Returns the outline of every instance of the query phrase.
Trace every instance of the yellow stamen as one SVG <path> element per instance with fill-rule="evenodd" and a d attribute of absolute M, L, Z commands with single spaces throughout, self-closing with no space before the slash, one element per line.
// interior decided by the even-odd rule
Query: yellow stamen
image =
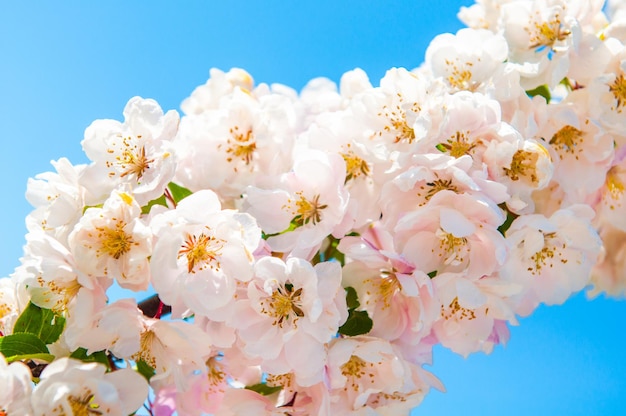
<path fill-rule="evenodd" d="M 304 312 L 301 308 L 302 304 L 302 287 L 294 290 L 293 285 L 288 282 L 283 285 L 276 288 L 269 299 L 262 301 L 262 312 L 276 319 L 271 325 L 277 325 L 282 329 L 284 320 L 291 320 L 292 324 L 296 327 L 298 319 L 305 316 Z"/>
<path fill-rule="evenodd" d="M 516 181 L 522 177 L 526 177 L 530 179 L 532 183 L 537 183 L 538 179 L 536 171 L 536 165 L 539 155 L 535 153 L 523 150 L 517 150 L 513 157 L 509 168 L 503 168 L 505 174 L 511 178 L 511 180 Z"/>
<path fill-rule="evenodd" d="M 84 416 L 103 415 L 102 411 L 98 410 L 100 408 L 99 404 L 94 402 L 94 394 L 88 389 L 83 395 L 79 397 L 71 395 L 67 399 L 69 403 L 72 410 L 72 416 Z"/>
<path fill-rule="evenodd" d="M 352 179 L 356 178 L 362 175 L 368 176 L 370 172 L 369 167 L 367 162 L 355 154 L 351 150 L 347 153 L 340 153 L 346 164 L 346 177 L 345 181 L 347 182 Z"/>
<path fill-rule="evenodd" d="M 127 225 L 123 220 L 118 220 L 114 228 L 106 227 L 97 227 L 98 236 L 101 246 L 97 251 L 98 255 L 103 254 L 103 253 L 112 257 L 117 260 L 123 255 L 129 252 L 132 246 L 136 244 L 130 234 L 126 233 L 124 229 Z"/>
<path fill-rule="evenodd" d="M 579 146 L 582 142 L 584 133 L 581 131 L 570 125 L 566 125 L 553 135 L 552 139 L 550 140 L 550 144 L 554 145 L 555 150 L 560 153 L 559 157 L 563 160 L 562 152 L 573 154 L 577 151 L 579 152 L 583 150 Z M 578 154 L 574 157 L 578 160 Z"/>
<path fill-rule="evenodd" d="M 618 75 L 613 83 L 609 85 L 609 89 L 616 99 L 617 103 L 616 107 L 611 108 L 616 111 L 620 114 L 623 106 L 626 105 L 626 79 L 623 73 Z"/>
<path fill-rule="evenodd" d="M 256 143 L 252 134 L 252 130 L 250 129 L 245 133 L 239 132 L 239 127 L 235 126 L 229 130 L 233 138 L 227 140 L 228 147 L 226 151 L 230 156 L 226 157 L 228 162 L 232 162 L 234 157 L 243 161 L 248 166 L 253 160 L 254 153 L 256 150 Z"/>
<path fill-rule="evenodd" d="M 212 235 L 201 233 L 199 236 L 187 234 L 185 240 L 178 253 L 178 258 L 185 256 L 187 260 L 188 273 L 195 273 L 197 265 L 199 270 L 204 270 L 207 266 L 213 269 L 219 270 L 221 265 L 218 259 L 225 242 Z M 209 227 L 205 227 L 209 230 Z"/>
<path fill-rule="evenodd" d="M 319 194 L 314 196 L 312 200 L 310 200 L 304 197 L 302 192 L 295 192 L 299 197 L 299 199 L 295 201 L 295 207 L 294 212 L 295 216 L 292 221 L 298 226 L 302 226 L 311 223 L 315 225 L 322 220 L 321 212 L 327 208 L 328 204 L 320 204 L 319 200 L 320 196 Z M 292 203 L 291 199 L 289 202 Z"/>

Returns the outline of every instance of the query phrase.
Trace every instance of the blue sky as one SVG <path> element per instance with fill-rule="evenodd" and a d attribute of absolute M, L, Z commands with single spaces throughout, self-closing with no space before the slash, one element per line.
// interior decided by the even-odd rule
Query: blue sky
<path fill-rule="evenodd" d="M 51 169 L 49 162 L 65 155 L 74 163 L 87 162 L 79 145 L 85 128 L 96 118 L 119 118 L 128 98 L 137 95 L 156 99 L 164 109 L 178 109 L 181 101 L 198 85 L 205 83 L 210 68 L 242 67 L 251 73 L 257 82 L 278 82 L 300 89 L 312 78 L 322 75 L 337 81 L 343 72 L 360 66 L 375 84 L 387 69 L 395 66 L 414 67 L 422 63 L 425 49 L 435 34 L 458 31 L 462 24 L 455 18 L 459 6 L 472 4 L 471 0 L 433 1 L 270 1 L 262 2 L 242 1 L 220 2 L 196 1 L 124 1 L 82 2 L 76 0 L 63 2 L 0 2 L 0 138 L 2 145 L 0 169 L 3 187 L 0 221 L 0 276 L 7 276 L 18 263 L 25 232 L 24 218 L 31 209 L 24 197 L 27 178 Z M 432 393 L 413 414 L 549 415 L 556 414 L 611 415 L 626 409 L 626 324 L 626 303 L 603 299 L 589 302 L 580 294 L 561 307 L 543 307 L 512 331 L 512 338 L 507 348 L 499 348 L 490 356 L 479 354 L 466 359 L 437 348 L 432 371 L 442 379 L 448 390 L 447 394 Z"/>

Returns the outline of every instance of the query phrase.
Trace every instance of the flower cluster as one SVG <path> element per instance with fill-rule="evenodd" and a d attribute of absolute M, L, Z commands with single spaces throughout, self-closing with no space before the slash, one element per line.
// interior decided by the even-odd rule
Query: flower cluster
<path fill-rule="evenodd" d="M 508 326 L 541 304 L 559 304 L 584 287 L 614 295 L 626 294 L 626 196 L 626 8 L 622 3 L 607 16 L 598 0 L 481 0 L 458 14 L 469 28 L 435 37 L 427 49 L 424 65 L 411 71 L 394 67 L 374 87 L 362 70 L 344 73 L 338 86 L 326 79 L 313 79 L 300 94 L 282 85 L 258 84 L 242 69 L 212 70 L 209 80 L 182 103 L 183 116 L 162 110 L 154 100 L 133 97 L 124 108 L 124 121 L 96 120 L 86 130 L 82 146 L 91 163 L 75 166 L 65 158 L 52 163 L 56 171 L 41 174 L 28 182 L 27 198 L 36 209 L 27 217 L 28 235 L 21 264 L 10 278 L 0 280 L 0 385 L 0 415 L 127 415 L 144 405 L 152 415 L 309 415 L 408 414 L 432 388 L 443 390 L 442 382 L 421 367 L 431 362 L 432 348 L 438 343 L 464 356 L 477 351 L 488 352 L 509 338 Z M 110 300 L 112 286 L 132 292 L 153 290 L 155 309 L 131 299 Z"/>

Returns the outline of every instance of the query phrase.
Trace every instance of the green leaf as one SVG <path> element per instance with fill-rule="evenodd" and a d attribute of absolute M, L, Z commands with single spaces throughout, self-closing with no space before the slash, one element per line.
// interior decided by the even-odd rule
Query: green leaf
<path fill-rule="evenodd" d="M 137 371 L 149 382 L 151 378 L 155 375 L 155 369 L 144 361 L 145 360 L 139 360 L 136 362 L 137 366 Z"/>
<path fill-rule="evenodd" d="M 15 333 L 29 333 L 35 335 L 45 344 L 50 344 L 56 341 L 63 331 L 65 323 L 65 318 L 56 314 L 51 310 L 41 308 L 30 302 L 16 322 L 13 331 Z"/>
<path fill-rule="evenodd" d="M 90 208 L 102 208 L 103 206 L 103 204 L 96 204 L 98 205 L 88 206 L 84 206 L 83 209 L 83 214 Z"/>
<path fill-rule="evenodd" d="M 437 276 L 438 271 L 436 270 L 435 270 L 428 273 L 426 274 L 428 275 L 430 279 L 432 279 Z"/>
<path fill-rule="evenodd" d="M 543 96 L 547 103 L 550 103 L 551 97 L 550 91 L 547 85 L 543 84 L 545 85 L 538 86 L 537 88 L 531 90 L 527 90 L 526 93 L 528 96 L 533 97 L 538 95 Z"/>
<path fill-rule="evenodd" d="M 353 287 L 347 287 L 345 288 L 346 292 L 346 299 L 347 305 L 349 310 L 353 310 L 359 307 L 360 305 L 356 291 Z"/>
<path fill-rule="evenodd" d="M 193 192 L 186 188 L 176 184 L 173 182 L 168 183 L 168 187 L 175 202 L 177 204 L 182 200 L 193 193 Z"/>
<path fill-rule="evenodd" d="M 506 232 L 510 227 L 513 222 L 518 216 L 519 215 L 515 214 L 508 210 L 505 203 L 503 203 L 498 205 L 499 207 L 505 211 L 507 216 L 503 224 L 502 224 L 498 227 L 498 231 L 504 236 L 506 236 Z"/>
<path fill-rule="evenodd" d="M 141 208 L 142 212 L 142 214 L 148 214 L 153 206 L 157 205 L 161 205 L 167 207 L 168 207 L 167 202 L 165 195 L 161 195 L 161 197 L 152 200 L 148 202 L 149 203 Z"/>
<path fill-rule="evenodd" d="M 103 364 L 110 370 L 110 365 L 109 360 L 105 351 L 97 351 L 90 355 L 87 354 L 87 350 L 83 347 L 79 348 L 70 355 L 70 357 L 80 360 L 84 362 L 97 362 Z"/>
<path fill-rule="evenodd" d="M 569 90 L 567 91 L 572 91 L 574 90 L 574 86 L 572 85 L 570 80 L 566 77 L 564 77 L 560 82 L 559 84 L 563 85 Z"/>
<path fill-rule="evenodd" d="M 7 362 L 10 363 L 15 361 L 26 360 L 31 360 L 44 361 L 48 363 L 52 362 L 54 360 L 55 356 L 51 354 L 47 353 L 37 353 L 33 354 L 14 355 L 7 359 Z"/>
<path fill-rule="evenodd" d="M 349 336 L 354 336 L 366 334 L 372 329 L 373 325 L 373 321 L 369 317 L 366 311 L 361 311 L 349 310 L 349 315 L 347 321 L 340 327 L 338 333 Z"/>
<path fill-rule="evenodd" d="M 0 352 L 5 356 L 7 360 L 12 360 L 12 357 L 17 356 L 36 354 L 49 354 L 49 351 L 45 343 L 35 335 L 30 333 L 18 333 L 1 337 L 0 338 Z"/>
<path fill-rule="evenodd" d="M 251 390 L 265 396 L 270 395 L 281 390 L 283 386 L 268 386 L 267 384 L 263 383 L 259 383 L 250 386 L 246 386 L 245 389 Z"/>

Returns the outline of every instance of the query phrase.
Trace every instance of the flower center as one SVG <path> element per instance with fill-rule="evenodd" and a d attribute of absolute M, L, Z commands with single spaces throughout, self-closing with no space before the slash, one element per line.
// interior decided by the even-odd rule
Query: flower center
<path fill-rule="evenodd" d="M 472 82 L 472 78 L 473 74 L 469 69 L 473 64 L 470 62 L 466 62 L 461 69 L 454 61 L 446 59 L 445 63 L 446 63 L 448 70 L 449 76 L 448 74 L 447 80 L 450 86 L 459 90 L 463 90 L 472 91 L 476 89 L 476 83 Z"/>
<path fill-rule="evenodd" d="M 536 165 L 539 155 L 535 153 L 523 150 L 517 150 L 513 157 L 509 168 L 504 167 L 505 174 L 510 177 L 514 181 L 518 181 L 522 177 L 530 178 L 532 183 L 537 183 L 538 179 L 536 171 Z"/>
<path fill-rule="evenodd" d="M 624 194 L 624 190 L 625 188 L 624 184 L 620 179 L 616 171 L 616 167 L 612 167 L 608 172 L 606 178 L 606 188 L 609 196 L 612 201 L 608 201 L 609 203 L 609 208 L 614 211 L 616 205 L 621 206 L 620 200 L 621 200 Z"/>
<path fill-rule="evenodd" d="M 139 351 L 134 354 L 131 358 L 136 361 L 142 360 L 147 364 L 156 370 L 157 370 L 157 361 L 155 356 L 152 351 L 153 346 L 156 342 L 160 342 L 158 338 L 155 333 L 151 330 L 146 330 L 141 333 L 140 340 L 140 347 Z"/>
<path fill-rule="evenodd" d="M 563 152 L 573 154 L 577 151 L 579 152 L 583 150 L 578 147 L 583 140 L 583 132 L 570 125 L 566 125 L 553 135 L 552 139 L 550 140 L 550 144 L 554 145 L 555 149 L 559 154 L 560 159 L 563 159 Z M 578 160 L 578 154 L 574 157 Z"/>
<path fill-rule="evenodd" d="M 460 305 L 458 301 L 458 297 L 455 297 L 446 309 L 442 304 L 441 309 L 441 316 L 446 320 L 455 318 L 459 320 L 467 319 L 470 320 L 476 319 L 476 316 L 474 310 L 468 309 Z"/>
<path fill-rule="evenodd" d="M 52 299 L 57 298 L 56 302 L 49 308 L 56 312 L 62 312 L 67 309 L 67 305 L 77 294 L 82 286 L 78 282 L 77 280 L 73 280 L 65 285 L 61 286 L 53 281 L 47 281 L 38 275 L 37 280 L 38 285 L 42 288 L 47 288 L 48 292 L 44 291 L 49 301 L 50 299 L 50 292 L 55 295 Z"/>
<path fill-rule="evenodd" d="M 401 285 L 396 276 L 395 272 L 383 271 L 382 270 L 380 278 L 374 279 L 369 279 L 373 285 L 377 286 L 377 291 L 379 296 L 379 300 L 382 300 L 382 310 L 386 309 L 390 307 L 392 300 L 395 294 L 401 290 Z"/>
<path fill-rule="evenodd" d="M 316 195 L 310 200 L 304 197 L 302 192 L 296 192 L 296 195 L 300 197 L 295 202 L 295 208 L 294 212 L 295 216 L 292 221 L 298 226 L 302 226 L 308 224 L 309 222 L 315 225 L 320 222 L 322 218 L 321 213 L 328 205 L 319 203 L 320 194 Z"/>
<path fill-rule="evenodd" d="M 68 396 L 68 401 L 72 410 L 73 416 L 84 416 L 101 415 L 104 413 L 99 410 L 100 405 L 94 402 L 94 394 L 88 389 L 84 395 L 80 397 L 72 396 Z"/>
<path fill-rule="evenodd" d="M 455 266 L 460 265 L 465 259 L 469 251 L 469 247 L 467 246 L 468 240 L 464 237 L 457 237 L 450 233 L 446 232 L 440 228 L 436 233 L 437 237 L 440 239 L 439 248 L 440 252 L 438 257 L 444 257 L 444 264 Z"/>
<path fill-rule="evenodd" d="M 373 363 L 369 363 L 365 361 L 358 356 L 352 355 L 348 361 L 341 366 L 341 372 L 348 380 L 348 384 L 344 388 L 346 391 L 350 386 L 354 392 L 360 390 L 359 381 L 363 376 L 369 377 L 372 383 L 374 382 L 374 373 L 366 371 L 369 364 L 369 367 L 373 367 Z"/>
<path fill-rule="evenodd" d="M 103 253 L 112 257 L 117 260 L 123 255 L 130 251 L 132 245 L 136 244 L 133 239 L 131 234 L 127 234 L 124 230 L 126 223 L 120 219 L 116 224 L 114 228 L 106 227 L 96 227 L 101 246 L 97 251 L 98 255 Z"/>
<path fill-rule="evenodd" d="M 221 372 L 221 367 L 217 358 L 212 356 L 206 363 L 208 370 L 207 375 L 209 383 L 212 387 L 217 387 L 223 384 L 226 377 L 226 375 L 222 370 Z"/>
<path fill-rule="evenodd" d="M 452 179 L 438 179 L 431 182 L 427 182 L 426 185 L 430 187 L 426 193 L 425 198 L 428 202 L 434 195 L 440 191 L 445 190 L 449 190 L 458 193 L 459 191 L 457 187 L 452 184 Z"/>
<path fill-rule="evenodd" d="M 115 163 L 107 162 L 107 167 L 111 168 L 116 163 L 122 171 L 119 177 L 124 177 L 130 175 L 135 175 L 138 183 L 141 180 L 145 172 L 155 160 L 146 158 L 145 146 L 139 147 L 130 136 L 122 138 L 121 153 L 116 156 Z M 107 153 L 117 153 L 112 149 L 108 149 Z M 111 172 L 108 176 L 114 176 L 115 172 Z M 141 135 L 137 135 L 137 140 L 141 139 Z"/>
<path fill-rule="evenodd" d="M 613 83 L 609 85 L 609 90 L 614 96 L 617 102 L 617 106 L 612 108 L 613 110 L 617 110 L 618 113 L 621 113 L 623 107 L 626 103 L 626 79 L 622 73 L 618 75 Z"/>
<path fill-rule="evenodd" d="M 458 158 L 464 155 L 469 155 L 476 146 L 482 142 L 471 143 L 469 141 L 468 132 L 462 132 L 458 131 L 453 135 L 444 143 L 440 143 L 436 145 L 437 149 L 445 153 L 449 153 L 453 157 Z"/>
<path fill-rule="evenodd" d="M 245 133 L 240 133 L 238 125 L 230 129 L 230 131 L 232 138 L 227 140 L 228 147 L 226 151 L 229 155 L 227 158 L 227 162 L 232 162 L 234 158 L 241 160 L 247 165 L 251 164 L 256 148 L 256 143 L 252 134 L 252 130 L 250 129 Z"/>
<path fill-rule="evenodd" d="M 305 315 L 301 308 L 301 304 L 302 288 L 294 289 L 293 285 L 289 283 L 285 283 L 284 286 L 278 286 L 273 292 L 268 301 L 262 301 L 262 312 L 276 319 L 271 325 L 278 325 L 281 329 L 283 326 L 283 322 L 290 319 L 292 314 L 296 316 L 290 320 L 296 326 L 298 319 L 305 316 Z M 266 302 L 268 307 L 267 309 L 265 308 Z"/>
<path fill-rule="evenodd" d="M 346 164 L 346 177 L 345 182 L 358 177 L 362 175 L 368 176 L 370 172 L 369 167 L 366 161 L 356 155 L 351 150 L 348 153 L 340 153 Z"/>
<path fill-rule="evenodd" d="M 221 266 L 218 257 L 224 245 L 224 241 L 215 237 L 215 236 L 203 233 L 197 236 L 186 233 L 185 241 L 178 253 L 178 260 L 185 255 L 187 262 L 188 273 L 195 273 L 197 265 L 199 270 L 204 270 L 207 266 L 213 269 L 219 270 Z M 210 227 L 206 227 L 208 231 Z"/>
<path fill-rule="evenodd" d="M 528 28 L 524 29 L 530 34 L 530 49 L 539 49 L 547 47 L 552 49 L 556 42 L 565 40 L 569 36 L 571 32 L 564 29 L 558 14 L 556 14 L 552 20 L 541 22 L 534 21 L 533 28 Z"/>
<path fill-rule="evenodd" d="M 564 258 L 559 248 L 563 249 L 567 248 L 565 243 L 555 244 L 554 241 L 556 238 L 556 233 L 553 232 L 549 233 L 544 233 L 544 245 L 542 249 L 533 254 L 530 258 L 532 265 L 526 269 L 534 275 L 540 274 L 542 270 L 545 266 L 552 268 L 555 256 L 559 257 L 561 263 L 565 264 L 568 260 Z"/>
<path fill-rule="evenodd" d="M 401 94 L 398 92 L 398 97 L 400 104 L 395 106 L 395 108 L 390 108 L 386 104 L 378 115 L 386 118 L 389 124 L 384 126 L 384 131 L 394 134 L 395 133 L 394 143 L 398 143 L 402 141 L 407 141 L 410 145 L 415 139 L 415 133 L 413 128 L 408 124 L 407 117 L 407 113 L 402 104 L 404 100 Z M 417 113 L 421 110 L 417 103 L 413 103 L 410 108 L 413 113 Z M 382 130 L 377 134 L 382 137 Z"/>
<path fill-rule="evenodd" d="M 0 303 L 0 319 L 4 318 L 4 317 L 9 315 L 12 311 L 13 309 L 9 304 L 5 303 Z M 0 416 L 2 416 L 1 414 L 0 412 Z"/>

